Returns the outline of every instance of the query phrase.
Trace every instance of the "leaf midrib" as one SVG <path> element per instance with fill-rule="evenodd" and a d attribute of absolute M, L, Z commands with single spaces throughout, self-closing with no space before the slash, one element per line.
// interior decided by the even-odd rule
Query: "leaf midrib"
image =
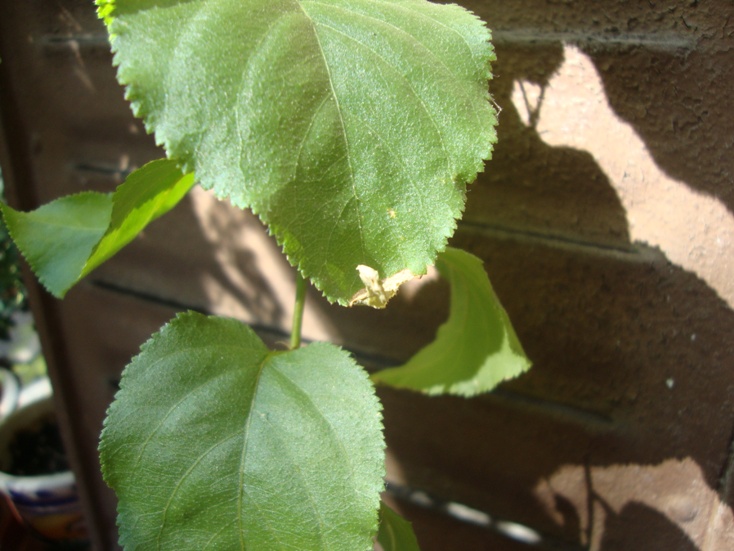
<path fill-rule="evenodd" d="M 260 389 L 260 382 L 267 362 L 273 356 L 273 352 L 267 352 L 259 364 L 254 384 L 254 391 L 249 404 L 249 408 L 243 430 L 243 436 L 244 438 L 240 460 L 237 506 L 237 520 L 241 551 L 246 551 L 246 543 L 244 537 L 244 528 L 243 507 L 245 491 L 244 484 L 245 468 L 245 464 L 250 441 L 250 429 L 253 417 L 253 407 L 257 400 L 257 396 Z"/>
<path fill-rule="evenodd" d="M 415 36 L 406 32 L 402 29 L 387 21 L 359 12 L 353 10 L 346 7 L 329 4 L 315 0 L 305 0 L 309 3 L 323 6 L 332 10 L 340 10 L 351 15 L 370 19 L 380 24 L 389 26 L 396 30 L 397 32 L 407 34 L 414 42 L 418 44 L 436 60 L 441 65 L 445 68 L 448 73 L 454 76 L 456 80 L 461 80 L 460 76 L 448 66 L 444 62 L 433 50 Z M 453 28 L 447 25 L 443 21 L 434 18 L 423 12 L 418 10 L 411 11 L 400 5 L 382 0 L 362 0 L 368 3 L 379 4 L 385 5 L 390 9 L 398 10 L 411 16 L 426 19 L 446 29 L 460 38 L 468 51 L 471 58 L 474 59 L 475 54 L 465 36 Z M 480 121 L 479 113 L 475 113 L 475 120 Z M 349 38 L 360 44 L 357 40 L 350 36 Z M 327 28 L 329 26 L 321 23 L 319 23 Z M 333 30 L 340 32 L 336 29 Z"/>
<path fill-rule="evenodd" d="M 351 149 L 343 112 L 339 98 L 334 87 L 333 76 L 318 32 L 316 23 L 304 7 L 300 0 L 294 0 L 312 27 L 315 40 L 322 58 L 324 67 L 328 80 L 332 98 L 333 98 L 338 115 L 345 147 L 346 151 L 346 158 L 348 165 L 353 198 L 356 202 L 358 229 L 359 227 L 361 257 L 366 259 L 365 250 L 365 236 L 362 222 L 363 218 L 359 196 L 357 192 L 355 172 L 352 161 Z M 326 259 L 322 268 L 326 268 Z M 324 258 L 329 258 L 327 253 Z"/>

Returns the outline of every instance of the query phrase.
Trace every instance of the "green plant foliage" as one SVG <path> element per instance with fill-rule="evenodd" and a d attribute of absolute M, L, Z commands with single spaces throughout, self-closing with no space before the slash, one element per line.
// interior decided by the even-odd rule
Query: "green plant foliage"
<path fill-rule="evenodd" d="M 362 286 L 355 267 L 365 264 L 386 278 L 406 269 L 417 274 L 425 273 L 454 230 L 464 205 L 466 183 L 473 181 L 495 142 L 495 113 L 486 88 L 494 53 L 483 22 L 462 8 L 416 0 L 97 0 L 100 15 L 109 26 L 120 81 L 124 84 L 136 115 L 141 117 L 171 157 L 196 174 L 203 187 L 257 213 L 281 243 L 291 262 L 331 300 L 345 305 Z"/>
<path fill-rule="evenodd" d="M 183 175 L 174 162 L 167 160 L 157 160 L 132 173 L 114 194 L 87 192 L 58 199 L 29 213 L 19 212 L 2 203 L 0 207 L 12 236 L 39 279 L 53 295 L 61 298 L 76 283 L 134 239 L 145 226 L 174 207 L 193 185 L 193 174 Z"/>
<path fill-rule="evenodd" d="M 451 285 L 451 314 L 434 341 L 403 366 L 374 374 L 374 381 L 433 394 L 475 395 L 525 371 L 530 365 L 477 257 L 445 247 L 464 208 L 466 188 L 492 153 L 497 118 L 487 88 L 494 53 L 485 24 L 461 7 L 418 0 L 96 0 L 98 13 L 108 27 L 120 79 L 135 112 L 166 149 L 169 160 L 154 161 L 130 175 L 114 194 L 84 193 L 60 199 L 27 214 L 0 205 L 10 232 L 41 281 L 59 298 L 78 281 L 130 242 L 146 225 L 175 206 L 194 184 L 194 171 L 201 185 L 242 208 L 250 208 L 265 222 L 299 272 L 290 351 L 270 351 L 251 329 L 233 320 L 188 313 L 180 315 L 147 342 L 123 373 L 120 390 L 108 412 L 99 446 L 104 478 L 117 494 L 121 545 L 135 550 L 369 551 L 375 538 L 385 551 L 417 551 L 412 526 L 383 504 L 384 448 L 380 407 L 368 375 L 342 350 L 325 342 L 300 348 L 306 277 L 332 301 L 383 308 L 401 285 L 434 264 Z"/>
<path fill-rule="evenodd" d="M 128 244 L 150 223 L 169 211 L 181 201 L 194 184 L 194 174 L 182 174 L 175 162 L 168 160 L 158 160 L 149 163 L 129 175 L 126 180 L 116 191 L 112 197 L 113 207 L 110 221 L 105 235 L 95 248 L 93 254 L 84 267 L 81 278 L 85 276 Z"/>
<path fill-rule="evenodd" d="M 159 550 L 240 549 L 271 551 L 275 549 L 367 551 L 377 530 L 379 495 L 383 488 L 384 458 L 380 406 L 366 373 L 342 350 L 325 342 L 286 352 L 269 351 L 250 328 L 236 321 L 190 313 L 179 316 L 149 340 L 124 372 L 119 393 L 109 411 L 99 448 L 106 482 L 118 493 L 121 542 L 126 549 Z"/>
<path fill-rule="evenodd" d="M 412 524 L 404 519 L 383 502 L 380 511 L 380 524 L 377 537 L 378 542 L 384 551 L 419 551 L 418 543 L 415 535 L 413 531 Z"/>
<path fill-rule="evenodd" d="M 8 331 L 14 326 L 13 316 L 16 312 L 26 310 L 27 306 L 26 290 L 21 277 L 20 260 L 17 248 L 8 233 L 3 220 L 0 217 L 0 340 L 7 340 L 10 336 Z M 0 173 L 0 198 L 2 198 L 4 190 L 4 184 L 1 171 Z"/>
<path fill-rule="evenodd" d="M 396 387 L 420 391 L 430 395 L 447 394 L 470 396 L 489 391 L 505 380 L 518 376 L 529 368 L 530 364 L 515 333 L 508 316 L 495 294 L 480 259 L 460 249 L 448 248 L 438 256 L 436 265 L 441 275 L 451 283 L 451 302 L 449 318 L 439 329 L 435 340 L 412 357 L 405 365 L 380 371 L 372 376 L 373 380 Z"/>
<path fill-rule="evenodd" d="M 18 251 L 7 232 L 1 219 L 0 221 L 0 340 L 5 340 L 9 338 L 9 329 L 14 325 L 13 316 L 16 312 L 27 309 L 26 291 L 21 278 Z"/>
<path fill-rule="evenodd" d="M 0 206 L 7 226 L 16 244 L 41 282 L 54 295 L 61 297 L 79 278 L 84 266 L 108 227 L 112 209 L 112 202 L 109 196 L 93 192 L 87 192 L 61 198 L 45 205 L 29 213 L 19 212 L 4 204 Z"/>

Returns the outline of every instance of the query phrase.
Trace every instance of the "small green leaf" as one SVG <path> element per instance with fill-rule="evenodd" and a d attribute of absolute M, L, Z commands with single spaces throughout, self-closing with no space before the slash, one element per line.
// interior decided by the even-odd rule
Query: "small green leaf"
<path fill-rule="evenodd" d="M 422 0 L 97 0 L 100 16 L 108 26 L 120 80 L 135 111 L 171 157 L 196 174 L 203 187 L 241 207 L 250 207 L 269 227 L 293 263 L 331 300 L 345 305 L 362 286 L 356 268 L 366 264 L 386 279 L 403 270 L 422 275 L 445 245 L 463 209 L 467 184 L 475 179 L 496 140 L 496 115 L 487 90 L 491 61 L 495 59 L 488 29 L 477 17 L 459 6 L 436 4 Z"/>
<path fill-rule="evenodd" d="M 148 224 L 174 207 L 193 185 L 193 174 L 183 176 L 173 161 L 159 160 L 147 164 L 130 175 L 114 194 L 87 192 L 61 198 L 28 213 L 19 212 L 4 204 L 0 204 L 1 209 L 11 235 L 39 279 L 50 292 L 60 298 L 77 282 L 129 243 Z"/>
<path fill-rule="evenodd" d="M 84 266 L 80 278 L 85 276 L 128 244 L 151 222 L 168 212 L 181 201 L 194 184 L 194 174 L 184 175 L 173 161 L 161 159 L 147 164 L 130 174 L 124 183 L 120 185 L 112 197 L 113 207 L 109 224 L 105 234 Z"/>
<path fill-rule="evenodd" d="M 436 265 L 442 276 L 450 281 L 451 289 L 451 302 L 449 318 L 439 329 L 435 340 L 417 353 L 403 366 L 383 370 L 373 375 L 373 380 L 396 387 L 420 391 L 430 395 L 447 394 L 470 396 L 491 390 L 504 380 L 518 376 L 529 368 L 531 364 L 525 354 L 506 313 L 495 294 L 480 260 L 472 254 L 456 249 L 448 248 L 438 256 Z"/>
<path fill-rule="evenodd" d="M 78 280 L 85 264 L 104 235 L 109 225 L 113 205 L 111 195 L 92 192 L 86 192 L 61 198 L 42 206 L 34 211 L 27 213 L 17 211 L 4 204 L 0 205 L 8 229 L 14 241 L 43 285 L 55 296 L 62 297 Z"/>
<path fill-rule="evenodd" d="M 384 503 L 382 501 L 380 512 L 380 524 L 377 537 L 377 541 L 382 547 L 383 551 L 421 551 L 411 524 Z"/>
<path fill-rule="evenodd" d="M 109 410 L 100 446 L 104 478 L 118 495 L 121 542 L 126 548 L 163 550 L 238 549 L 269 551 L 277 549 L 360 551 L 370 549 L 378 520 L 379 494 L 383 490 L 384 454 L 380 406 L 366 373 L 342 350 L 330 344 L 317 344 L 287 352 L 269 351 L 250 328 L 236 321 L 190 313 L 178 316 L 149 341 L 122 374 L 121 389 Z"/>

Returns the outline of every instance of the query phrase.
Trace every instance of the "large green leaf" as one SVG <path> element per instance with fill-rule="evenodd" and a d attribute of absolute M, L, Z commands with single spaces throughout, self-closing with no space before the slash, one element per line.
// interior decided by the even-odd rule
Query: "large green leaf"
<path fill-rule="evenodd" d="M 130 175 L 114 194 L 87 192 L 60 198 L 29 213 L 19 212 L 4 204 L 0 204 L 1 209 L 11 235 L 39 279 L 53 295 L 61 298 L 76 283 L 134 239 L 145 226 L 174 207 L 193 185 L 193 174 L 183 175 L 173 161 L 159 160 L 147 164 Z"/>
<path fill-rule="evenodd" d="M 383 502 L 382 501 L 380 512 L 380 524 L 377 537 L 377 540 L 383 551 L 420 551 L 418 543 L 412 527 L 411 523 L 407 521 Z"/>
<path fill-rule="evenodd" d="M 100 15 L 109 26 L 120 81 L 124 84 L 136 115 L 141 117 L 171 157 L 195 172 L 203 187 L 257 213 L 281 243 L 290 260 L 331 299 L 346 305 L 362 285 L 355 267 L 370 266 L 384 279 L 402 270 L 423 274 L 453 232 L 464 205 L 466 184 L 474 179 L 494 144 L 496 117 L 486 89 L 493 53 L 488 30 L 478 18 L 456 5 L 439 5 L 421 0 L 97 0 Z"/>
<path fill-rule="evenodd" d="M 436 266 L 443 277 L 449 281 L 451 286 L 451 302 L 449 318 L 438 330 L 436 339 L 416 354 L 403 366 L 383 370 L 373 375 L 373 380 L 396 387 L 421 391 L 427 394 L 453 394 L 465 396 L 472 396 L 492 389 L 504 380 L 518 376 L 529 368 L 530 364 L 515 333 L 508 316 L 494 292 L 480 259 L 460 249 L 448 248 L 438 256 Z"/>
<path fill-rule="evenodd" d="M 359 551 L 369 549 L 377 527 L 379 495 L 383 488 L 384 456 L 380 406 L 365 372 L 342 350 L 330 344 L 315 344 L 290 352 L 270 352 L 251 329 L 236 321 L 190 313 L 179 316 L 150 340 L 122 374 L 121 389 L 109 410 L 100 446 L 104 477 L 118 495 L 121 542 L 129 549 L 181 550 L 240 549 L 270 551 L 282 549 Z"/>

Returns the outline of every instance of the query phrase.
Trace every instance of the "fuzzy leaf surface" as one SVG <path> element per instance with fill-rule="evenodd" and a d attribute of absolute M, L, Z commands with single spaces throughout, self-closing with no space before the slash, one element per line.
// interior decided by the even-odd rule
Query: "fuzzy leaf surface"
<path fill-rule="evenodd" d="M 496 117 L 487 89 L 493 51 L 488 30 L 476 16 L 455 5 L 442 5 L 416 0 L 97 0 L 100 16 L 107 23 L 121 83 L 125 84 L 133 109 L 172 158 L 180 161 L 187 171 L 195 171 L 202 186 L 242 207 L 250 207 L 269 226 L 290 259 L 331 300 L 345 305 L 362 286 L 355 267 L 367 264 L 386 278 L 406 269 L 421 275 L 444 247 L 464 207 L 466 184 L 474 180 L 494 144 Z"/>
<path fill-rule="evenodd" d="M 28 213 L 17 211 L 2 203 L 0 208 L 12 237 L 40 281 L 55 296 L 62 298 L 71 287 L 130 242 L 151 222 L 173 208 L 193 185 L 193 174 L 183 175 L 173 161 L 159 160 L 147 164 L 129 175 L 125 182 L 112 194 L 87 192 L 60 198 Z"/>
<path fill-rule="evenodd" d="M 377 537 L 378 542 L 384 551 L 421 551 L 412 527 L 412 524 L 406 520 L 383 502 L 382 501 L 380 512 L 380 524 Z"/>
<path fill-rule="evenodd" d="M 366 373 L 341 349 L 325 343 L 285 352 L 269 351 L 252 330 L 238 321 L 190 313 L 179 316 L 148 341 L 124 372 L 119 393 L 109 409 L 99 448 L 106 482 L 117 492 L 121 542 L 127 549 L 179 551 L 183 549 L 246 549 L 250 551 L 270 551 L 278 549 L 311 549 L 345 551 L 367 551 L 377 530 L 379 499 L 384 477 L 384 444 L 379 403 Z"/>
<path fill-rule="evenodd" d="M 420 391 L 430 395 L 447 394 L 470 396 L 489 391 L 505 380 L 516 377 L 527 370 L 531 364 L 525 354 L 506 313 L 495 293 L 479 258 L 459 249 L 449 248 L 438 256 L 436 266 L 442 276 L 450 282 L 451 300 L 449 318 L 438 330 L 436 339 L 413 356 L 405 365 L 380 371 L 372 376 L 373 380 L 396 387 Z"/>

